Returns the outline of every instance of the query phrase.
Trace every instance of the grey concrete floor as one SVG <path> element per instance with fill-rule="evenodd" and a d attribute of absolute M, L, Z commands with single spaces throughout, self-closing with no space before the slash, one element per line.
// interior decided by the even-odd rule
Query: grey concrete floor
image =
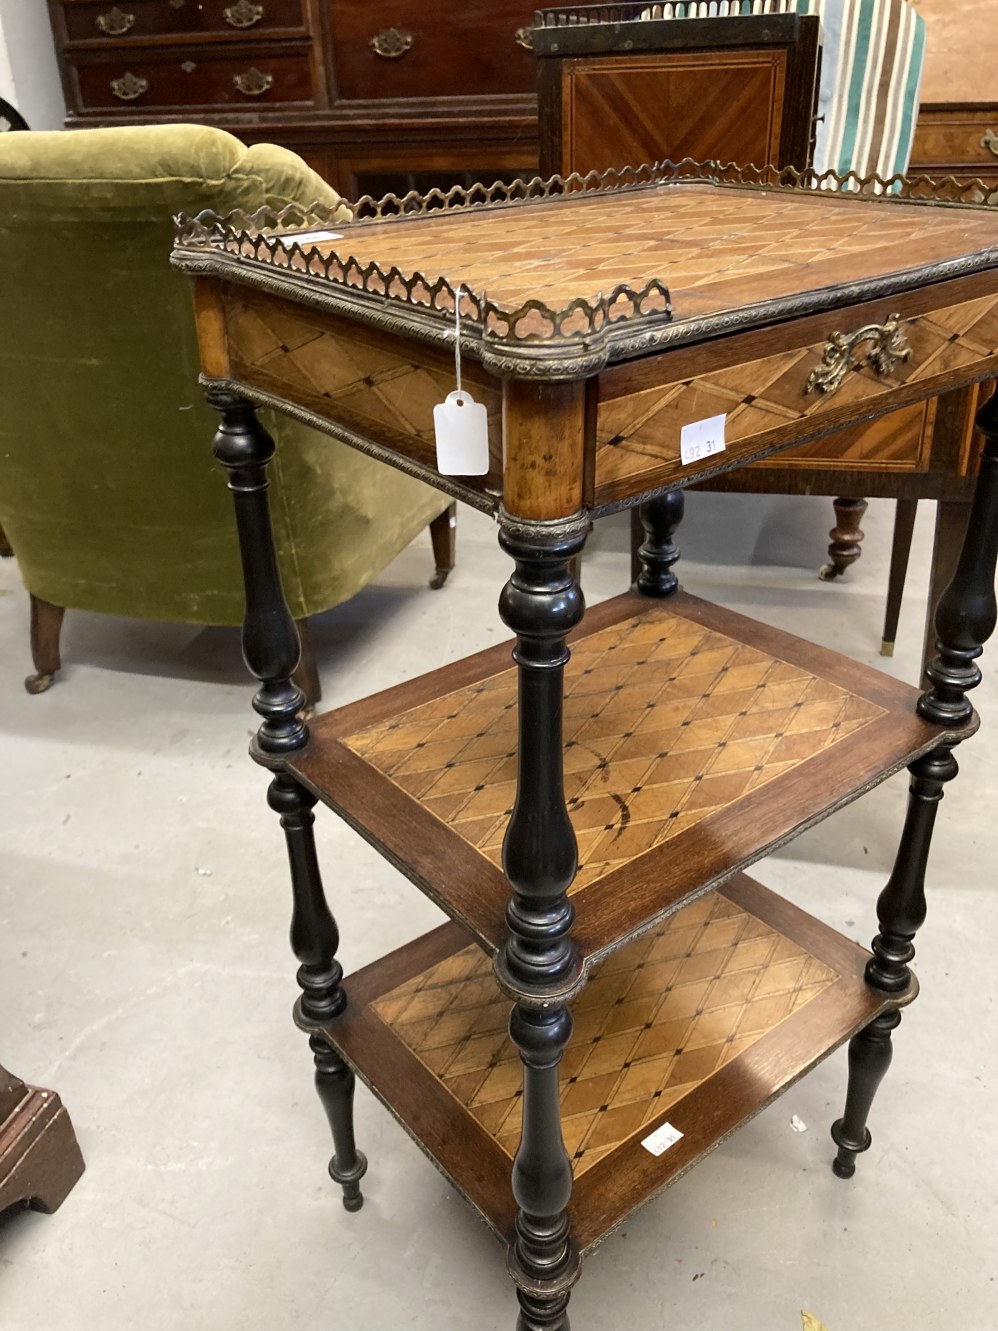
<path fill-rule="evenodd" d="M 64 674 L 48 695 L 27 697 L 27 602 L 12 562 L 0 566 L 0 731 L 3 757 L 0 977 L 3 1061 L 26 1079 L 57 1089 L 71 1113 L 89 1168 L 56 1216 L 19 1212 L 0 1223 L 0 1325 L 10 1331 L 274 1331 L 275 1327 L 512 1331 L 515 1306 L 500 1247 L 393 1121 L 362 1089 L 357 1094 L 358 1139 L 370 1158 L 364 1210 L 348 1217 L 324 1173 L 329 1147 L 304 1039 L 290 1025 L 295 967 L 286 943 L 289 897 L 280 831 L 263 802 L 265 778 L 244 755 L 253 720 L 235 633 L 68 614 L 64 634 Z M 626 1225 L 588 1262 L 573 1299 L 573 1327 L 663 1331 L 797 1331 L 807 1309 L 831 1331 L 878 1331 L 886 1324 L 912 1331 L 991 1331 L 998 1323 L 998 1118 L 995 1113 L 998 735 L 992 734 L 998 671 L 977 692 L 985 730 L 961 755 L 962 774 L 945 798 L 930 867 L 930 916 L 918 943 L 922 995 L 896 1036 L 894 1065 L 875 1106 L 873 1146 L 849 1184 L 831 1176 L 828 1125 L 841 1108 L 846 1060 L 841 1050 Z M 686 588 L 915 680 L 933 506 L 922 505 L 897 654 L 891 662 L 877 657 L 893 506 L 871 504 L 864 558 L 841 585 L 816 581 L 831 513 L 828 501 L 692 496 L 683 535 Z M 421 539 L 358 598 L 321 618 L 316 636 L 328 706 L 336 706 L 500 639 L 494 597 L 508 569 L 487 519 L 462 511 L 458 569 L 443 592 L 428 591 L 429 543 Z M 898 776 L 759 866 L 759 879 L 866 943 L 903 815 L 906 782 Z M 330 813 L 319 818 L 319 842 L 348 972 L 436 924 L 438 911 Z M 585 560 L 584 585 L 591 602 L 621 590 L 626 582 L 626 527 L 620 519 L 600 524 Z"/>

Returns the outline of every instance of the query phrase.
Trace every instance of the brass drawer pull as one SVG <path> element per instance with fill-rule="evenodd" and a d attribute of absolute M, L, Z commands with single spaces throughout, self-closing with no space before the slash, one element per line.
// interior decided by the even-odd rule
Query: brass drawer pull
<path fill-rule="evenodd" d="M 514 39 L 517 44 L 529 51 L 533 51 L 532 28 L 532 24 L 515 29 Z"/>
<path fill-rule="evenodd" d="M 833 333 L 823 349 L 821 362 L 810 374 L 803 389 L 806 395 L 814 389 L 826 394 L 834 393 L 841 385 L 850 369 L 859 367 L 853 353 L 861 343 L 869 341 L 874 344 L 867 356 L 867 362 L 882 376 L 889 375 L 899 361 L 906 361 L 912 356 L 912 350 L 900 328 L 900 316 L 892 313 L 884 325 L 867 325 L 850 336 L 840 332 Z"/>
<path fill-rule="evenodd" d="M 994 130 L 989 129 L 985 133 L 980 141 L 980 146 L 989 151 L 994 155 L 998 157 L 998 133 Z"/>
<path fill-rule="evenodd" d="M 408 31 L 393 27 L 380 32 L 370 39 L 369 44 L 378 56 L 388 59 L 395 59 L 404 55 L 413 46 L 413 36 Z"/>
<path fill-rule="evenodd" d="M 264 8 L 262 4 L 253 3 L 249 0 L 238 0 L 238 2 L 225 8 L 223 14 L 225 21 L 230 25 L 239 29 L 247 29 L 260 22 L 264 14 Z"/>
<path fill-rule="evenodd" d="M 95 22 L 100 31 L 110 36 L 120 36 L 126 33 L 134 26 L 136 19 L 135 14 L 126 12 L 115 6 L 108 11 L 97 16 Z"/>
<path fill-rule="evenodd" d="M 136 76 L 129 71 L 120 77 L 113 79 L 110 85 L 113 95 L 121 100 L 128 101 L 136 99 L 148 91 L 150 85 L 149 80 L 141 76 Z"/>
<path fill-rule="evenodd" d="M 264 73 L 252 66 L 247 72 L 233 76 L 233 82 L 238 91 L 248 96 L 260 96 L 269 90 L 274 84 L 274 76 L 268 73 Z"/>

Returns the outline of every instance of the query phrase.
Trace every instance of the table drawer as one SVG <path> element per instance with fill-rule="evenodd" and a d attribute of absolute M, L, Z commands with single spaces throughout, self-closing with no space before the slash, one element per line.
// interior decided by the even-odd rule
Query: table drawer
<path fill-rule="evenodd" d="M 113 0 L 101 0 L 97 3 L 69 4 L 64 5 L 66 27 L 70 41 L 99 39 L 126 40 L 155 38 L 167 35 L 196 35 L 219 33 L 234 37 L 245 35 L 254 37 L 275 32 L 304 32 L 303 0 Z"/>
<path fill-rule="evenodd" d="M 980 175 L 987 181 L 998 179 L 998 105 L 975 107 L 967 111 L 944 108 L 923 108 L 917 123 L 911 161 L 911 173 L 953 173 Z"/>
<path fill-rule="evenodd" d="M 148 111 L 155 108 L 205 106 L 250 106 L 271 103 L 309 103 L 313 100 L 310 62 L 307 52 L 290 54 L 283 50 L 275 53 L 230 54 L 217 58 L 171 56 L 166 59 L 131 54 L 117 62 L 74 62 L 79 86 L 81 111 L 118 110 Z"/>
<path fill-rule="evenodd" d="M 534 5 L 528 0 L 465 0 L 460 5 L 448 0 L 377 0 L 364 4 L 333 0 L 329 9 L 337 90 L 341 99 L 371 99 L 535 92 L 537 86 L 534 56 L 522 44 L 533 17 Z"/>
<path fill-rule="evenodd" d="M 748 349 L 762 344 L 756 333 L 705 348 L 666 354 L 655 386 L 643 387 L 640 361 L 602 374 L 596 430 L 595 504 L 611 504 L 625 494 L 679 480 L 691 481 L 724 469 L 712 455 L 683 456 L 682 431 L 691 423 L 724 417 L 722 450 L 728 460 L 762 458 L 785 443 L 805 442 L 859 418 L 910 406 L 974 374 L 983 377 L 998 367 L 998 285 L 992 276 L 951 284 L 955 302 L 939 307 L 937 297 L 900 297 L 830 316 L 812 316 L 799 327 L 805 337 L 796 345 L 754 359 Z M 876 470 L 879 461 L 892 457 L 899 469 L 921 470 L 925 465 L 924 440 L 900 415 L 889 426 L 867 438 L 871 454 L 850 461 Z M 820 445 L 809 459 L 833 460 L 838 443 Z M 966 299 L 973 287 L 986 293 Z M 712 369 L 705 365 L 709 355 L 716 361 Z"/>

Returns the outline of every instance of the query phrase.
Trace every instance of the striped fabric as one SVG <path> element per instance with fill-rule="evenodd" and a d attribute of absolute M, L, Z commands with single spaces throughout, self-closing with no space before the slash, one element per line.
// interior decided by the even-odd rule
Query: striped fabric
<path fill-rule="evenodd" d="M 911 153 L 925 50 L 925 23 L 909 0 L 679 0 L 675 3 L 654 3 L 643 12 L 646 18 L 700 18 L 783 13 L 818 14 L 824 27 L 819 117 L 813 166 L 819 171 L 831 169 L 843 175 L 853 170 L 861 177 L 876 173 L 885 178 L 906 172 Z"/>

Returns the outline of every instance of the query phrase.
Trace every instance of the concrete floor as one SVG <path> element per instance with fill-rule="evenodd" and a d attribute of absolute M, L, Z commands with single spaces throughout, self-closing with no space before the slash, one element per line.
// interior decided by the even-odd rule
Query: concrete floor
<path fill-rule="evenodd" d="M 304 1040 L 290 1025 L 295 966 L 286 942 L 289 896 L 280 830 L 263 803 L 264 777 L 244 756 L 253 720 L 235 633 L 68 614 L 64 634 L 64 674 L 48 695 L 27 697 L 27 603 L 13 563 L 0 566 L 0 731 L 3 737 L 3 852 L 0 873 L 0 1001 L 3 1061 L 23 1077 L 59 1091 L 72 1115 L 89 1169 L 56 1216 L 17 1212 L 0 1224 L 0 1324 L 8 1331 L 251 1331 L 348 1325 L 360 1331 L 513 1331 L 514 1299 L 498 1245 L 393 1121 L 362 1089 L 357 1096 L 358 1138 L 370 1161 L 363 1212 L 348 1217 L 324 1172 L 329 1146 Z M 922 995 L 895 1038 L 896 1060 L 875 1107 L 873 1147 L 849 1184 L 831 1176 L 828 1125 L 841 1109 L 846 1057 L 835 1054 L 671 1190 L 634 1216 L 588 1263 L 573 1299 L 573 1327 L 654 1331 L 798 1331 L 806 1309 L 830 1330 L 990 1331 L 998 1325 L 998 1120 L 995 1113 L 996 990 L 998 738 L 991 732 L 998 671 L 977 691 L 986 729 L 961 755 L 962 775 L 945 798 L 932 859 L 930 916 L 918 944 Z M 896 658 L 882 662 L 879 647 L 892 505 L 870 505 L 865 556 L 843 585 L 816 580 L 831 512 L 828 501 L 692 496 L 683 536 L 686 587 L 912 679 L 917 671 L 932 505 L 922 505 Z M 444 592 L 428 591 L 429 543 L 422 538 L 361 596 L 320 620 L 316 636 L 328 705 L 339 705 L 504 637 L 493 606 L 508 566 L 486 518 L 461 513 L 459 567 Z M 864 943 L 874 932 L 874 901 L 890 867 L 906 795 L 902 775 L 760 865 L 758 877 Z M 439 913 L 353 833 L 328 814 L 319 819 L 319 842 L 348 972 L 437 923 Z M 583 575 L 591 602 L 621 590 L 626 580 L 626 527 L 619 519 L 599 525 Z"/>

